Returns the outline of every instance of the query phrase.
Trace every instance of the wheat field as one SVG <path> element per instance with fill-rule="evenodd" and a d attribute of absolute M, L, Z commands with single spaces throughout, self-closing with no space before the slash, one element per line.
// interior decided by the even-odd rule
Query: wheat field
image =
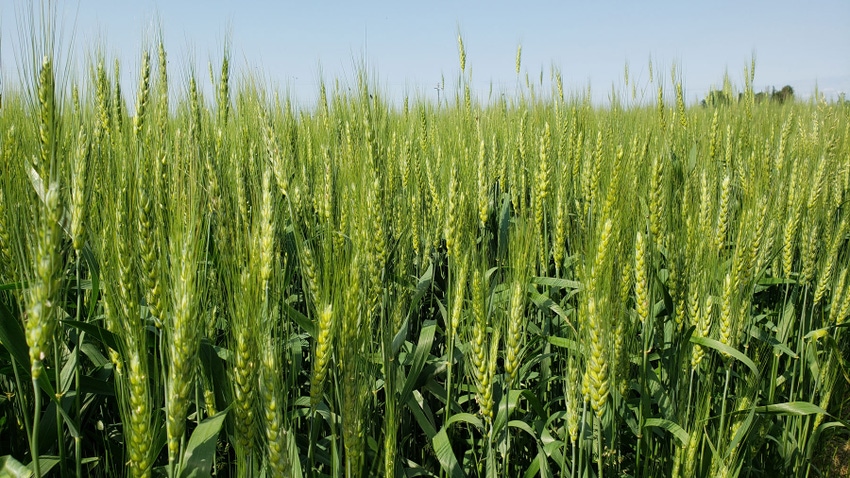
<path fill-rule="evenodd" d="M 560 477 L 838 476 L 847 453 L 850 289 L 850 105 L 821 101 L 757 102 L 752 86 L 755 64 L 747 66 L 741 87 L 726 86 L 734 103 L 705 107 L 686 105 L 681 77 L 650 69 L 651 101 L 629 102 L 628 94 L 600 107 L 585 93 L 565 92 L 558 71 L 538 84 L 523 76 L 517 54 L 518 94 L 484 102 L 473 90 L 461 39 L 457 90 L 438 103 L 413 96 L 393 105 L 364 71 L 351 86 L 323 82 L 315 106 L 303 107 L 231 68 L 228 51 L 210 72 L 215 91 L 204 93 L 192 68 L 180 84 L 168 76 L 165 44 L 140 52 L 138 65 L 123 65 L 95 53 L 86 74 L 67 78 L 50 53 L 32 65 L 32 83 L 6 89 L 0 119 L 0 474 L 65 476 Z M 121 67 L 140 72 L 137 85 L 119 84 Z"/>

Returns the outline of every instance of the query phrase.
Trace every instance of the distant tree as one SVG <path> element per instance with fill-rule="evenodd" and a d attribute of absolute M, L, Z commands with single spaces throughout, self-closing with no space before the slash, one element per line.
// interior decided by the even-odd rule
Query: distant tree
<path fill-rule="evenodd" d="M 701 102 L 702 107 L 711 107 L 726 106 L 731 103 L 731 99 L 725 91 L 721 90 L 711 90 L 705 98 Z"/>
<path fill-rule="evenodd" d="M 760 103 L 764 101 L 768 98 L 770 93 L 766 91 L 762 92 L 758 92 L 753 95 L 754 101 L 756 104 Z M 741 92 L 738 96 L 738 102 L 744 101 L 745 97 L 745 93 Z"/>
<path fill-rule="evenodd" d="M 760 103 L 767 100 L 781 104 L 793 101 L 794 97 L 794 90 L 790 85 L 786 85 L 781 89 L 769 88 L 762 92 L 753 94 L 755 103 Z M 704 107 L 712 107 L 727 106 L 736 101 L 743 101 L 745 94 L 740 92 L 736 98 L 723 90 L 714 89 L 716 90 L 710 90 L 704 99 L 699 103 Z"/>
<path fill-rule="evenodd" d="M 794 95 L 794 89 L 789 85 L 785 85 L 782 89 L 778 91 L 774 90 L 771 95 L 771 100 L 783 104 L 788 101 L 793 101 Z"/>

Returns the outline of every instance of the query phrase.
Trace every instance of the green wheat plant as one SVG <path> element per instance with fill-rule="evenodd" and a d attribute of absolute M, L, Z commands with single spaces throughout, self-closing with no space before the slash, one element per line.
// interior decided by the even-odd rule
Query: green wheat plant
<path fill-rule="evenodd" d="M 665 76 L 651 63 L 648 85 L 638 87 L 625 69 L 626 89 L 601 106 L 589 91 L 567 92 L 559 69 L 537 81 L 524 71 L 518 47 L 516 94 L 482 96 L 474 90 L 468 39 L 458 36 L 460 73 L 436 103 L 416 94 L 395 100 L 361 66 L 352 84 L 322 78 L 316 104 L 299 103 L 294 93 L 277 91 L 232 62 L 229 41 L 210 65 L 211 90 L 197 76 L 196 64 L 171 65 L 162 36 L 128 66 L 95 49 L 80 77 L 71 76 L 54 46 L 34 32 L 27 61 L 28 83 L 6 89 L 0 114 L 0 473 L 16 476 L 214 476 L 373 477 L 838 476 L 825 450 L 846 448 L 850 305 L 850 108 L 821 99 L 763 102 L 752 89 L 755 64 L 746 65 L 743 86 L 722 79 L 728 102 L 691 105 L 678 67 Z M 133 85 L 119 81 L 128 69 L 138 78 Z M 635 88 L 653 92 L 640 100 Z"/>

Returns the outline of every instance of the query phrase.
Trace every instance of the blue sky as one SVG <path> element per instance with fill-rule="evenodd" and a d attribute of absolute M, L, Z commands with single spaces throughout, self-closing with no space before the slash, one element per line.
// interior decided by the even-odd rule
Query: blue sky
<path fill-rule="evenodd" d="M 125 91 L 134 92 L 141 48 L 154 43 L 158 24 L 162 29 L 169 54 L 172 79 L 181 77 L 193 64 L 206 81 L 209 61 L 218 64 L 225 40 L 230 39 L 234 71 L 254 73 L 308 105 L 315 101 L 319 77 L 351 85 L 358 64 L 364 59 L 373 77 L 388 95 L 398 99 L 406 93 L 431 98 L 437 94 L 434 88 L 443 76 L 451 93 L 459 75 L 457 32 L 463 35 L 475 93 L 486 98 L 492 84 L 495 91 L 512 93 L 516 87 L 515 60 L 517 45 L 522 45 L 523 81 L 527 72 L 534 83 L 539 82 L 541 70 L 547 87 L 553 65 L 562 71 L 568 91 L 585 90 L 589 84 L 596 99 L 604 102 L 614 85 L 621 92 L 627 63 L 631 82 L 637 83 L 638 97 L 648 82 L 648 62 L 655 63 L 654 73 L 669 80 L 673 64 L 681 70 L 687 98 L 693 102 L 721 83 L 725 71 L 738 86 L 753 54 L 756 59 L 755 89 L 791 84 L 802 97 L 810 95 L 816 84 L 828 97 L 850 91 L 850 0 L 750 2 L 733 1 L 531 2 L 426 2 L 316 2 L 139 0 L 135 1 L 82 0 L 61 2 L 58 8 L 66 35 L 74 31 L 73 59 L 80 65 L 98 44 L 122 62 Z M 15 81 L 20 50 L 17 18 L 28 2 L 0 0 L 3 82 Z M 645 100 L 655 100 L 651 89 Z"/>

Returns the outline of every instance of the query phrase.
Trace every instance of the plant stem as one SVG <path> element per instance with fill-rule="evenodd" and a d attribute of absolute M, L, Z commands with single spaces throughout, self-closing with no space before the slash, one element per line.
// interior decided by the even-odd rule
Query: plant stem
<path fill-rule="evenodd" d="M 74 349 L 75 371 L 75 407 L 77 424 L 78 430 L 82 428 L 81 380 L 80 351 L 86 333 L 77 331 L 77 342 Z M 77 297 L 76 320 L 81 321 L 82 297 L 82 290 L 80 282 L 81 277 L 80 262 L 80 255 L 77 251 L 76 269 Z M 78 477 L 82 476 L 82 436 L 74 436 L 75 448 L 75 472 Z"/>
<path fill-rule="evenodd" d="M 597 465 L 598 469 L 597 478 L 603 478 L 603 434 L 602 427 L 601 418 L 595 417 L 594 421 L 595 423 L 595 427 L 597 430 Z"/>
<path fill-rule="evenodd" d="M 727 415 L 726 414 L 728 390 L 731 372 L 731 366 L 728 362 L 724 361 L 725 369 L 725 381 L 721 404 L 721 408 L 720 423 L 716 440 L 717 446 L 720 446 L 723 436 L 727 431 L 725 427 Z"/>
<path fill-rule="evenodd" d="M 21 412 L 21 416 L 23 417 L 24 426 L 28 437 L 32 437 L 32 431 L 30 423 L 29 416 L 26 412 L 27 409 L 26 404 L 25 394 L 23 391 L 22 383 L 20 379 L 20 375 L 17 364 L 14 358 L 11 358 L 11 365 L 14 373 L 17 393 L 15 395 L 19 398 L 20 402 L 19 404 Z"/>
<path fill-rule="evenodd" d="M 33 377 L 32 381 L 34 394 L 34 407 L 33 426 L 31 431 L 30 446 L 32 461 L 32 467 L 35 478 L 41 478 L 38 445 L 38 429 L 40 424 L 41 404 L 41 393 L 38 386 L 37 379 Z"/>
<path fill-rule="evenodd" d="M 66 459 L 66 452 L 64 444 L 63 418 L 59 409 L 62 405 L 61 395 L 60 394 L 56 404 L 56 418 L 57 444 L 60 463 L 60 472 L 62 476 L 67 476 L 68 473 Z M 61 378 L 60 374 L 61 368 L 60 364 L 59 347 L 58 343 L 55 339 L 53 342 L 55 365 L 54 363 L 55 381 L 57 390 L 61 388 Z"/>

